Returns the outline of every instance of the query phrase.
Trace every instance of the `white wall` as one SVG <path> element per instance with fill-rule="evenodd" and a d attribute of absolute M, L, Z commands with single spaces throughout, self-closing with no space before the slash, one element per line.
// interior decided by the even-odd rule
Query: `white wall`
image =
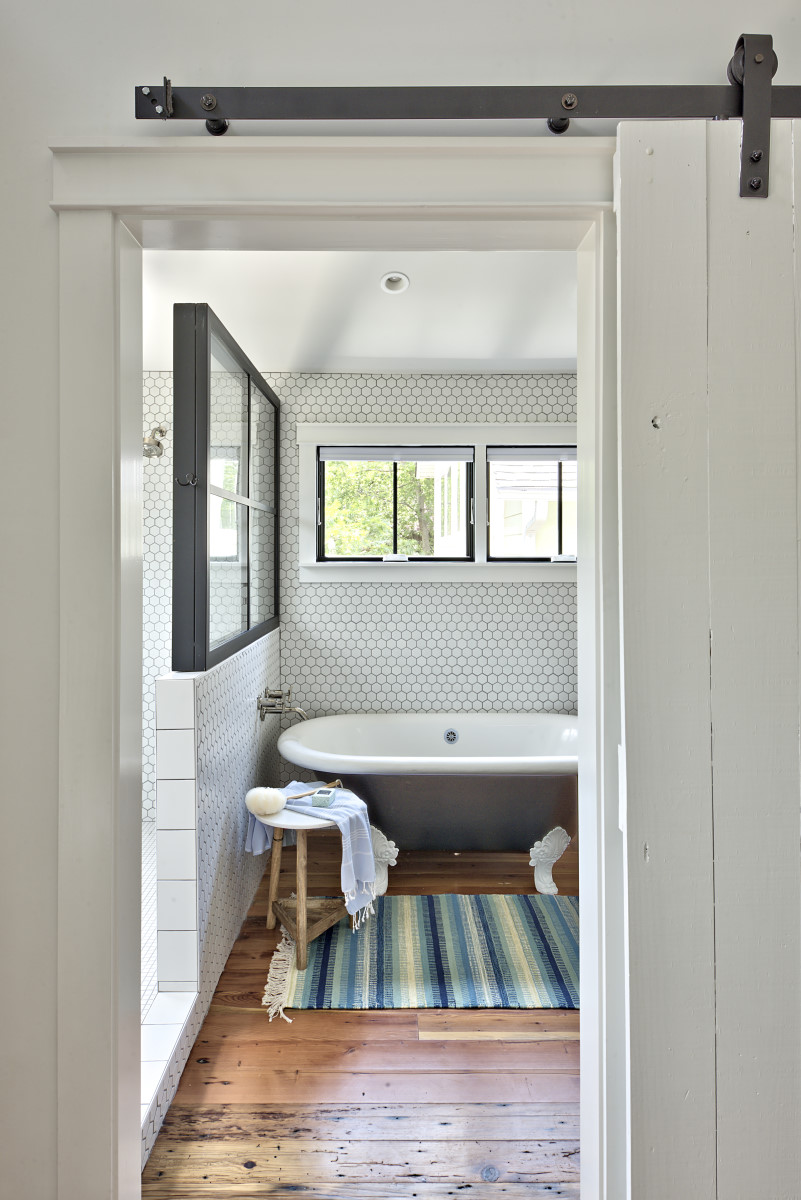
<path fill-rule="evenodd" d="M 136 125 L 132 118 L 132 85 L 170 75 L 176 82 L 220 84 L 313 84 L 721 82 L 737 35 L 756 26 L 774 34 L 781 64 L 777 82 L 796 83 L 801 79 L 801 28 L 796 0 L 766 0 L 757 10 L 744 0 L 715 0 L 701 7 L 692 0 L 656 7 L 633 0 L 583 1 L 558 6 L 532 5 L 525 0 L 497 0 L 491 8 L 478 0 L 409 0 L 401 7 L 349 0 L 337 6 L 323 0 L 292 6 L 273 0 L 233 0 L 223 8 L 206 0 L 168 4 L 145 0 L 136 7 L 82 0 L 65 7 L 37 0 L 7 11 L 2 48 L 2 77 L 8 112 L 4 125 L 2 255 L 3 418 L 0 422 L 3 462 L 4 512 L 14 515 L 2 523 L 4 578 L 0 607 L 3 642 L 3 693 L 0 729 L 4 802 L 0 910 L 7 915 L 0 955 L 5 975 L 14 985 L 3 990 L 2 1028 L 13 1031 L 4 1054 L 4 1116 L 2 1127 L 3 1194 L 41 1200 L 55 1196 L 56 1160 L 55 1078 L 57 997 L 53 988 L 56 926 L 58 748 L 54 737 L 54 701 L 58 686 L 58 572 L 57 281 L 56 218 L 49 209 L 50 173 L 49 143 L 87 138 L 136 138 L 160 133 L 154 123 Z M 92 429 L 86 429 L 86 454 L 92 454 Z"/>

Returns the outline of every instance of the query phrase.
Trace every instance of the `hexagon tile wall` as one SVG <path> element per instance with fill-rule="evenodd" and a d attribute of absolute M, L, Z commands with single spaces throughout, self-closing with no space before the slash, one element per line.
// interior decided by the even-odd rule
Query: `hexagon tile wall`
<path fill-rule="evenodd" d="M 155 679 L 171 670 L 172 526 L 172 474 L 174 439 L 173 416 L 173 372 L 148 372 L 143 377 L 143 429 L 146 437 L 157 424 L 165 423 L 168 431 L 162 441 L 165 450 L 160 458 L 143 459 L 143 819 L 155 821 Z"/>
<path fill-rule="evenodd" d="M 300 584 L 298 578 L 298 462 L 295 427 L 298 422 L 395 422 L 399 423 L 572 422 L 576 419 L 575 375 L 316 375 L 278 374 L 267 377 L 281 400 L 281 677 L 310 716 L 347 711 L 524 710 L 574 712 L 576 707 L 576 593 L 575 584 Z"/>
<path fill-rule="evenodd" d="M 432 375 L 266 374 L 281 399 L 281 645 L 283 681 L 292 684 L 298 702 L 312 715 L 346 711 L 467 709 L 520 709 L 573 712 L 576 706 L 575 584 L 533 584 L 299 585 L 297 567 L 298 480 L 295 429 L 296 422 L 563 422 L 576 420 L 576 375 Z M 169 427 L 163 457 L 145 462 L 144 567 L 144 814 L 154 818 L 153 679 L 170 669 L 170 601 L 172 418 L 172 373 L 151 371 L 144 376 L 144 431 L 164 420 Z"/>
<path fill-rule="evenodd" d="M 281 670 L 284 683 L 292 683 L 297 701 L 312 715 L 348 711 L 473 709 L 575 712 L 576 702 L 576 592 L 574 584 L 322 584 L 300 585 L 297 568 L 298 479 L 295 428 L 297 422 L 563 422 L 576 420 L 576 375 L 428 375 L 266 374 L 281 400 Z M 154 740 L 153 679 L 170 669 L 170 600 L 172 420 L 172 373 L 148 373 L 144 377 L 144 432 L 163 420 L 168 426 L 164 457 L 145 461 L 144 512 L 144 815 L 154 818 Z"/>

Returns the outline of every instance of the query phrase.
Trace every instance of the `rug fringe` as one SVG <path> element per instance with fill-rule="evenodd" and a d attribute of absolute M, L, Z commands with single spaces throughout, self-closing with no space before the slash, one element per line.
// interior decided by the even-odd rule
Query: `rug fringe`
<path fill-rule="evenodd" d="M 262 1005 L 268 1008 L 270 1022 L 277 1015 L 289 1023 L 293 1020 L 285 1015 L 284 1009 L 288 996 L 290 971 L 295 961 L 295 943 L 282 927 L 283 937 L 272 957 L 262 1001 Z"/>

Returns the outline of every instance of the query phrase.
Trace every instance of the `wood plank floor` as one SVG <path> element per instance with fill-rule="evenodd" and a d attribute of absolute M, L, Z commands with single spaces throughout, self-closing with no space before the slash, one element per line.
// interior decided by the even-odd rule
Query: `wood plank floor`
<path fill-rule="evenodd" d="M 268 1019 L 260 1001 L 278 931 L 265 930 L 266 877 L 230 956 L 168 1114 L 141 1180 L 143 1200 L 200 1200 L 204 1198 L 308 1197 L 312 1200 L 438 1200 L 459 1196 L 579 1200 L 579 1013 L 565 1010 L 296 1011 L 292 1024 Z M 406 852 L 390 872 L 390 891 L 398 894 L 479 893 L 527 893 L 534 890 L 527 854 L 449 854 Z M 320 834 L 309 839 L 309 893 L 337 894 L 339 878 L 339 837 Z M 578 850 L 573 844 L 553 872 L 561 893 L 578 894 Z M 284 851 L 279 895 L 294 891 L 294 850 Z"/>

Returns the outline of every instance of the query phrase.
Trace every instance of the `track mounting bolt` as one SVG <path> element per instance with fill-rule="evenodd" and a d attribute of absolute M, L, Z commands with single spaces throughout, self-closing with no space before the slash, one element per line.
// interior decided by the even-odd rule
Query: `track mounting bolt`
<path fill-rule="evenodd" d="M 561 101 L 562 107 L 568 110 L 572 110 L 576 108 L 578 104 L 578 99 L 577 95 L 571 92 L 563 94 Z"/>
<path fill-rule="evenodd" d="M 217 101 L 215 95 L 211 93 L 201 95 L 201 107 L 206 111 L 213 111 L 217 105 Z"/>
<path fill-rule="evenodd" d="M 763 154 L 761 150 L 756 150 L 751 153 L 750 158 L 750 162 L 757 163 L 762 160 Z"/>
<path fill-rule="evenodd" d="M 156 105 L 155 107 L 155 111 L 158 115 L 162 114 L 164 110 L 162 105 Z"/>
<path fill-rule="evenodd" d="M 560 135 L 566 132 L 570 124 L 570 118 L 563 116 L 562 117 L 548 118 L 546 124 L 549 131 L 553 134 Z"/>
<path fill-rule="evenodd" d="M 150 94 L 150 88 L 147 86 L 143 86 L 141 89 L 142 94 L 146 96 Z"/>
<path fill-rule="evenodd" d="M 757 191 L 761 189 L 763 181 L 761 177 L 752 177 L 749 181 L 749 188 L 754 191 Z"/>

